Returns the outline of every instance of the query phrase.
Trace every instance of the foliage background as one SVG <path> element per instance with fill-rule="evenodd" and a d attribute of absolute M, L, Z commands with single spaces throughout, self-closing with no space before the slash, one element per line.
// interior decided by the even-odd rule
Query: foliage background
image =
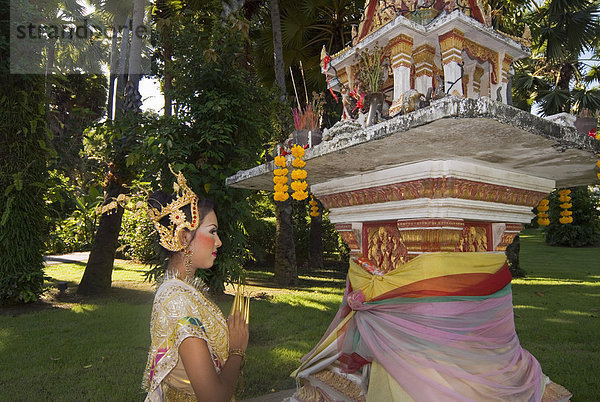
<path fill-rule="evenodd" d="M 3 83 L 0 87 L 0 147 L 0 255 L 2 259 L 0 266 L 0 304 L 35 301 L 42 291 L 43 283 L 43 263 L 42 252 L 46 228 L 43 223 L 46 212 L 43 198 L 47 187 L 47 162 L 53 153 L 50 144 L 51 136 L 46 124 L 44 80 L 39 76 L 22 76 L 9 74 L 9 44 L 8 25 L 3 22 L 0 26 L 0 79 Z M 0 4 L 0 8 L 8 9 L 7 0 L 2 0 Z"/>
<path fill-rule="evenodd" d="M 558 246 L 576 247 L 595 246 L 600 245 L 600 195 L 596 192 L 592 191 L 586 186 L 579 187 L 571 187 L 571 201 L 573 222 L 569 224 L 561 224 L 559 221 L 561 209 L 559 205 L 562 203 L 558 201 L 558 190 L 554 190 L 549 196 L 549 214 L 550 224 L 545 229 L 546 241 L 549 245 Z"/>

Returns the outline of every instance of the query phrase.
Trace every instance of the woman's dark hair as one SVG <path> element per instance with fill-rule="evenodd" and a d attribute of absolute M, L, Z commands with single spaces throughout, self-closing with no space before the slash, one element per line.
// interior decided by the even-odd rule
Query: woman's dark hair
<path fill-rule="evenodd" d="M 149 195 L 148 200 L 148 205 L 156 209 L 160 210 L 176 199 L 177 195 L 176 193 L 170 195 L 160 190 Z M 216 207 L 213 201 L 208 199 L 198 199 L 198 213 L 199 225 L 203 222 L 204 218 L 212 211 L 216 211 Z M 181 208 L 185 214 L 187 222 L 191 221 L 191 208 L 189 203 Z M 172 224 L 168 215 L 159 220 L 159 224 L 168 227 Z M 169 250 L 165 249 L 160 243 L 160 249 L 168 258 L 174 253 Z"/>

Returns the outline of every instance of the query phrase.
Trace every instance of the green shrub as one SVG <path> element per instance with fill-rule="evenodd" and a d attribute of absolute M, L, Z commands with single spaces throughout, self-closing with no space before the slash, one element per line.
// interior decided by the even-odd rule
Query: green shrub
<path fill-rule="evenodd" d="M 573 222 L 568 224 L 562 224 L 559 222 L 561 209 L 560 206 L 558 191 L 554 190 L 548 197 L 550 207 L 549 212 L 550 224 L 545 228 L 546 236 L 546 242 L 550 245 L 556 246 L 579 247 L 600 245 L 600 212 L 598 209 L 600 206 L 598 194 L 592 191 L 585 185 L 580 187 L 571 187 L 571 201 Z"/>
<path fill-rule="evenodd" d="M 45 249 L 46 253 L 54 254 L 67 253 L 79 251 L 90 251 L 96 228 L 97 214 L 96 210 L 102 198 L 98 189 L 91 185 L 84 195 L 84 190 L 66 184 L 67 179 L 63 176 L 57 182 L 57 172 L 49 172 L 52 184 L 45 198 L 48 208 L 57 218 L 46 216 L 47 223 L 50 228 L 49 235 L 46 240 Z"/>
<path fill-rule="evenodd" d="M 249 220 L 245 222 L 245 226 L 248 240 L 247 246 L 254 264 L 262 266 L 272 266 L 274 262 L 274 241 L 276 233 L 276 219 L 274 215 L 270 217 L 260 217 L 252 216 Z"/>
<path fill-rule="evenodd" d="M 123 216 L 120 235 L 118 240 L 120 245 L 119 249 L 126 257 L 142 263 L 150 263 L 156 260 L 156 235 L 152 220 L 148 218 L 146 214 L 142 212 L 134 212 L 126 210 Z"/>
<path fill-rule="evenodd" d="M 44 77 L 9 75 L 5 61 L 6 37 L 0 31 L 0 80 L 4 81 L 0 89 L 0 151 L 0 255 L 2 259 L 0 265 L 0 304 L 35 302 L 43 290 L 43 261 L 42 252 L 46 227 L 44 223 L 45 212 L 44 195 L 47 185 L 46 181 L 47 161 L 51 152 L 49 133 L 46 124 L 44 105 Z"/>

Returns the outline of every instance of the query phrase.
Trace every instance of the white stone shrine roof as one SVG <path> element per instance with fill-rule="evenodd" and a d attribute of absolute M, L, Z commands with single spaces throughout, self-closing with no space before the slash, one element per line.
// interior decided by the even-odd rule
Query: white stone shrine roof
<path fill-rule="evenodd" d="M 431 106 L 364 128 L 356 123 L 348 121 L 339 122 L 324 134 L 333 138 L 306 150 L 305 159 L 309 186 L 338 178 L 350 177 L 389 168 L 430 160 L 456 160 L 555 181 L 557 187 L 581 185 L 592 185 L 598 183 L 596 163 L 600 142 L 570 127 L 558 124 L 488 98 L 470 99 L 454 97 L 449 97 L 433 102 Z M 226 184 L 237 188 L 273 190 L 273 161 L 265 164 L 241 171 L 226 179 Z"/>

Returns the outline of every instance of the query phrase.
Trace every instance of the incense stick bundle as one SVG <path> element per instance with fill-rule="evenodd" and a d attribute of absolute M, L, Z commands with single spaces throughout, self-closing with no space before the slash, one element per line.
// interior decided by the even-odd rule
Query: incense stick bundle
<path fill-rule="evenodd" d="M 245 287 L 239 283 L 234 286 L 236 290 L 234 298 L 229 315 L 232 316 L 237 312 L 240 312 L 244 318 L 246 323 L 249 324 L 249 313 L 250 297 L 244 295 L 245 291 Z"/>

